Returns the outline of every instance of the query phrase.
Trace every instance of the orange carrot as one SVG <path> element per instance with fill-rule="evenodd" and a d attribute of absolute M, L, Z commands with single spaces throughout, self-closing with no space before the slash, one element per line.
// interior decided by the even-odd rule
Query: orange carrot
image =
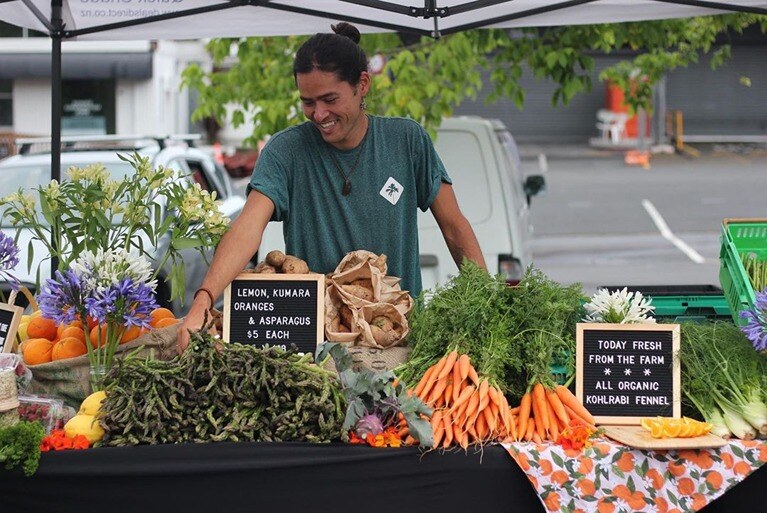
<path fill-rule="evenodd" d="M 468 376 L 471 381 L 476 385 L 479 385 L 479 377 L 476 371 L 473 366 L 469 365 L 469 372 Z"/>
<path fill-rule="evenodd" d="M 510 408 L 510 413 L 513 415 L 519 415 L 520 410 L 520 406 L 517 406 L 513 408 Z"/>
<path fill-rule="evenodd" d="M 449 447 L 453 441 L 454 437 L 453 431 L 453 427 L 452 423 L 443 418 L 444 435 L 443 442 L 443 448 Z"/>
<path fill-rule="evenodd" d="M 492 432 L 496 432 L 496 430 L 500 428 L 499 423 L 499 409 L 494 403 L 490 403 L 489 407 L 490 411 L 490 418 L 488 423 L 490 428 Z"/>
<path fill-rule="evenodd" d="M 519 432 L 517 428 L 515 417 L 513 414 L 509 414 L 509 426 L 510 424 L 509 432 L 510 436 L 515 440 L 513 441 L 519 441 L 518 434 L 519 436 Z"/>
<path fill-rule="evenodd" d="M 425 402 L 429 405 L 433 405 L 436 403 L 437 399 L 441 398 L 448 383 L 449 380 L 443 379 L 438 381 L 437 381 L 429 397 Z"/>
<path fill-rule="evenodd" d="M 574 420 L 592 429 L 596 429 L 595 425 L 582 418 L 573 410 L 567 405 L 564 406 L 568 414 L 571 419 L 571 421 Z"/>
<path fill-rule="evenodd" d="M 461 380 L 465 380 L 469 375 L 469 369 L 471 365 L 469 356 L 466 354 L 462 354 L 459 358 L 458 362 L 459 366 L 460 378 Z"/>
<path fill-rule="evenodd" d="M 463 378 L 460 377 L 460 373 L 459 362 L 455 362 L 457 363 L 453 366 L 452 375 L 453 385 L 452 390 L 451 403 L 454 403 L 458 398 L 462 389 L 463 382 Z"/>
<path fill-rule="evenodd" d="M 448 406 L 453 394 L 453 389 L 455 384 L 449 376 L 448 379 L 448 384 L 445 389 L 443 396 L 443 402 L 445 406 Z"/>
<path fill-rule="evenodd" d="M 459 407 L 467 402 L 471 396 L 475 389 L 475 387 L 469 384 L 461 390 L 459 397 L 454 402 L 451 408 L 451 412 L 455 412 Z"/>
<path fill-rule="evenodd" d="M 569 425 L 569 417 L 561 401 L 555 391 L 551 390 L 547 390 L 546 395 L 547 399 L 552 410 L 555 415 L 560 421 L 565 423 L 565 425 Z"/>
<path fill-rule="evenodd" d="M 468 418 L 472 418 L 477 413 L 479 404 L 479 391 L 475 391 L 471 396 L 468 402 L 468 406 L 464 413 Z"/>
<path fill-rule="evenodd" d="M 480 441 L 485 440 L 488 436 L 490 431 L 489 426 L 487 422 L 486 416 L 484 413 L 487 409 L 482 411 L 483 413 L 478 416 L 476 423 L 476 429 L 477 437 Z"/>
<path fill-rule="evenodd" d="M 557 385 L 555 390 L 557 395 L 563 404 L 570 407 L 575 413 L 589 424 L 593 425 L 595 422 L 594 418 L 591 414 L 572 393 L 570 390 L 562 385 Z"/>
<path fill-rule="evenodd" d="M 531 417 L 527 425 L 527 429 L 524 436 L 525 441 L 529 441 L 531 440 L 536 428 L 535 427 L 535 418 Z"/>
<path fill-rule="evenodd" d="M 530 417 L 530 411 L 532 400 L 530 393 L 526 392 L 522 397 L 519 408 L 519 420 L 518 425 L 520 437 L 524 436 L 527 431 L 528 421 Z"/>
<path fill-rule="evenodd" d="M 542 442 L 542 438 L 540 434 L 540 430 L 536 430 L 533 434 L 532 437 L 532 441 L 537 442 L 535 443 L 541 444 Z"/>
<path fill-rule="evenodd" d="M 480 383 L 479 389 L 479 402 L 478 409 L 480 412 L 486 408 L 490 400 L 488 394 L 489 384 L 487 378 Z"/>
<path fill-rule="evenodd" d="M 437 379 L 442 379 L 449 375 L 458 357 L 458 354 L 456 350 L 454 350 L 447 354 L 447 358 L 440 372 L 437 376 Z"/>
<path fill-rule="evenodd" d="M 560 431 L 559 432 L 558 422 L 554 419 L 552 419 L 552 421 L 550 425 L 549 435 L 549 439 L 555 442 L 558 440 Z"/>
<path fill-rule="evenodd" d="M 429 382 L 434 371 L 434 366 L 428 368 L 417 385 L 414 391 L 415 395 L 422 399 L 422 393 L 424 389 Z"/>
<path fill-rule="evenodd" d="M 534 403 L 538 402 L 538 413 L 536 413 L 536 422 L 540 424 L 540 426 L 545 433 L 549 428 L 548 408 L 546 405 L 546 399 L 544 386 L 539 382 L 534 385 L 532 394 Z"/>
<path fill-rule="evenodd" d="M 489 433 L 491 433 L 495 431 L 497 421 L 493 413 L 491 405 L 490 405 L 484 409 L 479 417 L 484 419 L 487 425 Z"/>
<path fill-rule="evenodd" d="M 409 435 L 405 438 L 404 443 L 406 445 L 414 445 L 417 443 L 414 437 L 410 435 Z"/>

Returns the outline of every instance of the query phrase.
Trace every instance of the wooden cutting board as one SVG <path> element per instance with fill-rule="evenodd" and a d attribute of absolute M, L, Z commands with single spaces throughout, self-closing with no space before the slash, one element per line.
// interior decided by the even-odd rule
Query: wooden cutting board
<path fill-rule="evenodd" d="M 605 436 L 632 448 L 654 450 L 696 449 L 707 448 L 716 448 L 721 447 L 727 444 L 726 440 L 718 436 L 710 434 L 703 436 L 688 438 L 652 438 L 649 432 L 640 426 L 599 426 L 604 429 Z"/>

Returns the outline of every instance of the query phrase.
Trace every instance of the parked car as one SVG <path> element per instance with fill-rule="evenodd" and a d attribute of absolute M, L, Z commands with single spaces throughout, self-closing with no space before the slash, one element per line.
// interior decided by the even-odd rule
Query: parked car
<path fill-rule="evenodd" d="M 509 130 L 501 121 L 472 117 L 445 118 L 437 131 L 435 146 L 452 180 L 459 205 L 475 231 L 490 273 L 504 275 L 508 283 L 515 284 L 520 280 L 526 267 L 532 263 L 531 238 L 533 230 L 529 208 L 531 197 L 546 189 L 543 175 L 523 176 L 520 169 L 520 160 L 516 144 Z M 420 258 L 423 288 L 432 289 L 439 284 L 444 284 L 458 271 L 435 220 L 430 212 L 423 213 L 418 211 Z M 270 222 L 264 234 L 259 253 L 264 254 L 273 249 L 285 250 L 281 223 Z"/>
<path fill-rule="evenodd" d="M 233 191 L 230 177 L 223 167 L 215 162 L 209 154 L 193 147 L 193 137 L 176 138 L 172 141 L 165 138 L 126 138 L 121 136 L 77 137 L 62 138 L 61 177 L 66 179 L 66 170 L 72 166 L 83 167 L 97 163 L 103 164 L 116 179 L 132 172 L 133 168 L 118 157 L 119 152 L 125 154 L 135 152 L 150 157 L 153 166 L 162 166 L 179 171 L 180 179 L 198 182 L 204 190 L 215 191 L 223 213 L 233 220 L 239 215 L 245 203 L 244 195 Z M 19 154 L 0 161 L 0 196 L 11 194 L 21 188 L 29 191 L 50 181 L 50 140 L 24 139 L 16 141 L 20 148 Z M 184 297 L 171 302 L 169 286 L 164 282 L 170 266 L 160 272 L 157 295 L 160 304 L 170 308 L 178 315 L 182 315 L 189 309 L 194 291 L 200 286 L 208 268 L 207 260 L 196 250 L 187 250 L 183 252 L 185 266 L 186 288 Z M 44 258 L 48 255 L 42 243 L 35 243 L 31 272 L 27 271 L 26 249 L 32 234 L 23 231 L 18 244 L 21 249 L 21 260 L 14 273 L 31 291 L 36 292 L 37 270 L 39 265 L 41 281 L 50 276 L 50 260 Z M 0 221 L 3 233 L 15 236 L 16 230 L 5 218 Z M 44 151 L 35 151 L 36 147 L 47 142 Z M 155 255 L 160 253 L 155 247 L 152 251 Z M 212 255 L 212 250 L 207 256 L 209 262 Z"/>

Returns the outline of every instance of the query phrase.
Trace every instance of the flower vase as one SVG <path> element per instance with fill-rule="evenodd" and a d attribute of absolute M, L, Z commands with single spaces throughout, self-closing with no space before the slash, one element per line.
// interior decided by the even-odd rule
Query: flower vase
<path fill-rule="evenodd" d="M 103 389 L 104 380 L 108 370 L 106 366 L 102 363 L 91 362 L 90 371 L 90 378 L 91 392 L 99 391 Z"/>

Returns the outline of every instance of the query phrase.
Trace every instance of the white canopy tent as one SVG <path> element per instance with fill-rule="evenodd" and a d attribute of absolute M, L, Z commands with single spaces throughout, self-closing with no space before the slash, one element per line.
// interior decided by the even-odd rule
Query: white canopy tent
<path fill-rule="evenodd" d="M 204 37 L 309 34 L 328 29 L 328 20 L 354 22 L 365 32 L 402 31 L 431 36 L 443 35 L 473 28 L 499 28 L 607 23 L 710 15 L 733 11 L 767 14 L 767 0 L 710 1 L 698 0 L 572 0 L 557 2 L 542 0 L 215 0 L 0 0 L 0 20 L 68 39 L 93 40 L 160 39 L 195 39 Z"/>
<path fill-rule="evenodd" d="M 52 41 L 52 179 L 60 179 L 61 101 L 61 41 L 69 40 L 193 39 L 213 37 L 268 36 L 310 34 L 328 30 L 329 22 L 346 21 L 354 23 L 364 32 L 400 31 L 434 37 L 476 28 L 530 27 L 636 21 L 721 14 L 731 12 L 746 12 L 767 15 L 767 0 L 738 0 L 734 2 L 717 2 L 701 0 L 570 0 L 559 2 L 540 0 L 141 0 L 0 0 L 0 21 L 47 33 Z"/>

